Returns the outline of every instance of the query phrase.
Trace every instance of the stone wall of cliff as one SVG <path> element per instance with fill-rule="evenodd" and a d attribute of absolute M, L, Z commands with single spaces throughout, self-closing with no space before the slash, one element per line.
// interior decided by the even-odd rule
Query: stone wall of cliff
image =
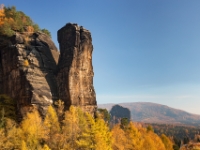
<path fill-rule="evenodd" d="M 49 37 L 41 32 L 31 33 L 23 32 L 25 33 L 16 33 L 16 35 L 8 39 L 1 37 L 1 40 L 6 39 L 5 44 L 0 46 L 0 81 L 1 83 L 0 92 L 7 95 L 11 97 L 17 101 L 17 111 L 21 116 L 34 106 L 38 108 L 41 113 L 45 112 L 46 106 L 52 104 L 52 100 L 58 100 L 57 84 L 55 75 L 57 62 L 58 62 L 59 52 Z"/>

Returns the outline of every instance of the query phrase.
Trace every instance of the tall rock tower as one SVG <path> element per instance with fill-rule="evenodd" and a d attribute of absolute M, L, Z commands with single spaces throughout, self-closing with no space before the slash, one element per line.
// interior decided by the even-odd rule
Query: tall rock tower
<path fill-rule="evenodd" d="M 93 49 L 92 40 L 90 32 L 82 27 L 75 24 L 68 23 L 58 31 L 58 40 L 60 48 L 60 56 L 58 64 L 58 70 L 57 79 L 58 91 L 61 101 L 62 99 L 65 103 L 67 109 L 72 105 L 76 106 L 80 106 L 83 110 L 93 114 L 96 109 L 96 96 L 95 91 L 93 85 L 93 77 L 94 75 L 92 63 L 92 53 Z"/>

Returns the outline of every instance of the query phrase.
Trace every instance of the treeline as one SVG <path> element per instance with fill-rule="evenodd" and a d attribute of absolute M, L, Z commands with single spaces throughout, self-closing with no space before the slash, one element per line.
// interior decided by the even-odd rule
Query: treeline
<path fill-rule="evenodd" d="M 160 150 L 173 150 L 173 145 L 169 138 L 163 134 L 159 136 L 153 132 L 152 127 L 144 128 L 139 124 L 123 122 L 114 126 L 113 128 L 109 128 L 108 122 L 104 120 L 105 116 L 101 112 L 97 112 L 96 117 L 94 117 L 87 113 L 83 111 L 79 108 L 71 106 L 68 111 L 64 111 L 64 105 L 62 101 L 57 101 L 53 106 L 49 106 L 45 117 L 41 117 L 36 108 L 25 116 L 19 124 L 14 119 L 14 117 L 9 117 L 13 113 L 6 114 L 6 110 L 10 110 L 12 113 L 13 107 L 8 107 L 10 102 L 6 96 L 7 102 L 0 103 L 1 113 L 0 126 L 0 149 L 5 150 L 17 149 L 24 150 L 93 150 Z M 5 101 L 5 99 L 1 98 Z"/>
<path fill-rule="evenodd" d="M 3 3 L 2 5 L 1 3 L 0 10 L 0 35 L 4 35 L 5 36 L 10 37 L 16 33 L 14 32 L 35 32 L 40 31 L 50 36 L 51 36 L 50 32 L 46 29 L 40 29 L 38 25 L 33 22 L 32 19 L 21 11 L 17 11 L 16 9 L 17 8 L 13 6 L 11 7 L 4 7 Z"/>
<path fill-rule="evenodd" d="M 161 124 L 151 124 L 154 129 L 154 132 L 158 134 L 159 135 L 164 134 L 168 136 L 173 138 L 176 144 L 180 146 L 181 142 L 183 144 L 186 144 L 190 142 L 191 141 L 200 142 L 200 127 L 190 126 L 173 125 Z"/>

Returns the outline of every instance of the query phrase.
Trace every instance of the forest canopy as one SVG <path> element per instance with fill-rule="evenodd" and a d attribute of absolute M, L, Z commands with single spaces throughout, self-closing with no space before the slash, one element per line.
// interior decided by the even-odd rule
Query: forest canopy
<path fill-rule="evenodd" d="M 1 3 L 0 10 L 0 34 L 6 36 L 10 37 L 16 33 L 14 32 L 35 32 L 40 31 L 50 36 L 51 38 L 51 36 L 50 32 L 46 29 L 40 29 L 40 27 L 36 24 L 33 22 L 31 18 L 21 11 L 17 11 L 15 6 L 10 7 L 6 7 L 2 4 Z"/>
<path fill-rule="evenodd" d="M 131 122 L 124 126 L 117 124 L 110 128 L 108 123 L 103 120 L 105 119 L 104 112 L 96 112 L 98 113 L 102 113 L 104 114 L 97 114 L 97 117 L 95 118 L 90 114 L 81 110 L 81 108 L 71 106 L 69 110 L 64 111 L 64 104 L 61 100 L 57 100 L 54 105 L 48 107 L 46 114 L 43 118 L 35 108 L 25 116 L 21 122 L 17 122 L 12 116 L 12 112 L 8 115 L 3 112 L 4 111 L 0 112 L 0 149 L 8 150 L 12 149 L 31 150 L 60 150 L 58 149 L 91 150 L 149 150 L 147 149 L 156 150 L 173 150 L 173 142 L 167 137 L 163 133 L 160 137 L 152 131 L 142 127 L 141 125 Z M 0 95 L 2 100 L 5 100 L 0 105 L 2 110 L 10 110 L 10 112 L 14 111 L 13 109 L 7 108 L 7 103 L 13 103 L 8 97 L 4 95 Z"/>

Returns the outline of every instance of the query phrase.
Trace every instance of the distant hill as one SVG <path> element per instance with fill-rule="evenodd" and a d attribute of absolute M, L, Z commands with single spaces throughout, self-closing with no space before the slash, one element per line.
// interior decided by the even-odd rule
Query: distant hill
<path fill-rule="evenodd" d="M 118 112 L 116 113 L 119 114 L 120 113 L 120 109 L 117 111 L 116 111 L 116 105 L 123 106 L 121 107 L 126 108 L 130 110 L 130 119 L 136 122 L 154 123 L 167 124 L 176 124 L 195 125 L 200 125 L 200 115 L 192 114 L 185 111 L 180 110 L 168 107 L 169 106 L 154 103 L 146 102 L 131 102 L 133 103 L 129 103 L 111 104 L 98 104 L 98 108 L 105 108 L 109 111 L 112 112 Z M 113 107 L 115 110 L 115 111 L 112 110 Z M 123 116 L 123 113 L 120 115 Z"/>

